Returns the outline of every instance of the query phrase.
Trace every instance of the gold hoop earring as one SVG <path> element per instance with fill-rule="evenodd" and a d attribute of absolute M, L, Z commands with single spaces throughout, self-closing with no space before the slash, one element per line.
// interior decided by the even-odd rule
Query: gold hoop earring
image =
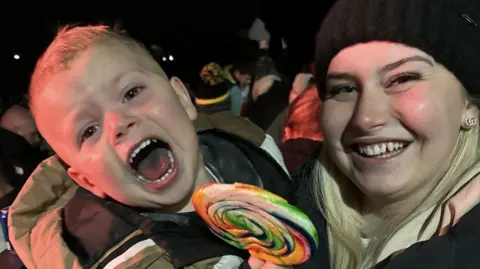
<path fill-rule="evenodd" d="M 465 120 L 465 127 L 469 129 L 473 128 L 476 124 L 477 126 L 477 121 L 476 117 L 470 117 Z"/>

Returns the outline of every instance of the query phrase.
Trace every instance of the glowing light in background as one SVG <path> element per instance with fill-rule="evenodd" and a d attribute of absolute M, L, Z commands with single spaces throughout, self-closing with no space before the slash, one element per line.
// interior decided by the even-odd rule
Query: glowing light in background
<path fill-rule="evenodd" d="M 16 54 L 13 55 L 15 56 L 13 56 L 15 60 L 19 60 L 20 59 L 20 55 Z"/>

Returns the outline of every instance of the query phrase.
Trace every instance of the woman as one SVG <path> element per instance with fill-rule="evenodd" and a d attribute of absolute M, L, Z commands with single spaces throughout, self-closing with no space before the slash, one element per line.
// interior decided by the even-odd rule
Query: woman
<path fill-rule="evenodd" d="M 480 94 L 480 83 L 477 66 L 480 62 L 480 2 L 467 0 L 339 0 L 329 12 L 318 35 L 316 57 L 316 74 L 319 88 L 326 90 L 319 93 L 323 100 L 321 122 L 324 139 L 321 151 L 302 174 L 308 174 L 307 179 L 300 182 L 298 193 L 298 204 L 316 223 L 321 238 L 325 239 L 316 252 L 314 258 L 297 268 L 329 268 L 336 269 L 381 268 L 389 269 L 400 268 L 480 268 L 479 246 L 480 242 L 480 163 L 478 143 L 479 137 L 479 108 L 475 98 Z"/>

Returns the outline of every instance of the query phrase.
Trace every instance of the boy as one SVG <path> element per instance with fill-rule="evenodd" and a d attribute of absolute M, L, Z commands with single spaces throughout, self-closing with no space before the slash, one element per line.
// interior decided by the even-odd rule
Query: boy
<path fill-rule="evenodd" d="M 248 256 L 245 252 L 230 247 L 213 236 L 194 212 L 190 200 L 192 192 L 199 186 L 213 181 L 231 183 L 238 181 L 261 186 L 288 198 L 292 187 L 279 154 L 278 161 L 266 152 L 273 149 L 278 155 L 278 149 L 270 146 L 274 143 L 248 122 L 226 114 L 209 117 L 197 113 L 185 87 L 178 78 L 169 78 L 141 44 L 104 26 L 70 28 L 60 32 L 37 63 L 30 85 L 30 106 L 40 132 L 59 156 L 46 161 L 34 172 L 12 207 L 10 215 L 11 239 L 18 254 L 28 268 L 214 268 L 238 268 Z"/>

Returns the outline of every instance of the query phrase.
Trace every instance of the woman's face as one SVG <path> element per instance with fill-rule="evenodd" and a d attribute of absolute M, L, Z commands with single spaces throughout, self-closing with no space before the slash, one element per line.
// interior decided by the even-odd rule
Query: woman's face
<path fill-rule="evenodd" d="M 462 123 L 472 114 L 472 108 L 467 104 L 461 83 L 444 67 L 427 54 L 417 49 L 398 44 L 386 42 L 369 42 L 355 45 L 344 49 L 334 57 L 329 66 L 327 78 L 327 95 L 322 107 L 321 122 L 324 134 L 324 142 L 330 156 L 336 164 L 361 190 L 367 197 L 374 198 L 398 200 L 426 186 L 438 177 L 438 173 L 445 165 L 454 149 Z"/>

